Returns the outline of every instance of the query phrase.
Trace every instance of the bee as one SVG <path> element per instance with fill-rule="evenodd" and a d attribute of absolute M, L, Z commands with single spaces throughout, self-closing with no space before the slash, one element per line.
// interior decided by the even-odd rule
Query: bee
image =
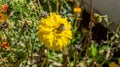
<path fill-rule="evenodd" d="M 60 24 L 60 25 L 57 29 L 57 33 L 61 33 L 62 31 L 66 30 L 66 26 L 65 28 L 64 24 Z"/>

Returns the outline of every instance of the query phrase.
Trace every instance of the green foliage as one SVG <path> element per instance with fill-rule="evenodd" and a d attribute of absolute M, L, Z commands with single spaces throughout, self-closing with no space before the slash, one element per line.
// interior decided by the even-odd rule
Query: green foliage
<path fill-rule="evenodd" d="M 94 42 L 92 42 L 91 47 L 91 53 L 92 57 L 95 57 L 98 53 L 98 49 L 97 48 L 98 44 L 96 43 L 95 45 Z"/>
<path fill-rule="evenodd" d="M 61 66 L 68 67 L 80 67 L 84 66 L 85 67 L 89 66 L 90 67 L 95 65 L 99 67 L 101 67 L 104 63 L 108 63 L 108 65 L 111 61 L 111 59 L 113 60 L 118 58 L 114 57 L 114 52 L 120 49 L 119 43 L 120 41 L 120 25 L 113 33 L 113 34 L 112 38 L 108 38 L 105 44 L 97 43 L 96 42 L 91 40 L 89 41 L 88 35 L 84 34 L 82 35 L 80 30 L 79 28 L 79 24 L 83 22 L 81 22 L 82 17 L 82 13 L 74 13 L 73 10 L 76 6 L 76 3 L 80 8 L 82 5 L 81 0 L 75 0 L 72 2 L 70 0 L 4 0 L 0 0 L 0 13 L 2 13 L 1 9 L 1 5 L 6 4 L 10 5 L 9 6 L 8 11 L 5 13 L 3 14 L 7 15 L 7 19 L 5 22 L 1 23 L 0 24 L 0 67 L 32 67 L 30 66 L 36 67 L 40 66 L 42 67 L 42 65 L 48 67 L 63 67 Z M 38 29 L 38 24 L 40 23 L 40 19 L 49 15 L 50 11 L 51 8 L 52 12 L 55 12 L 59 14 L 63 17 L 67 17 L 67 19 L 71 22 L 72 26 L 73 37 L 70 43 L 67 48 L 62 49 L 59 51 L 51 50 L 46 48 L 43 43 L 40 42 L 38 37 L 36 34 L 36 33 Z M 105 21 L 105 25 L 103 26 L 109 27 L 110 23 L 112 23 L 108 20 L 108 16 L 107 15 L 103 15 L 95 14 L 94 16 L 96 21 L 99 22 Z M 2 41 L 3 41 L 6 40 L 8 45 L 10 48 L 8 50 L 2 46 Z M 48 5 L 48 1 L 51 3 L 49 4 Z M 57 3 L 58 5 L 57 7 L 56 5 Z M 58 7 L 58 11 L 56 8 Z M 58 1 L 58 3 L 55 2 Z M 9 26 L 4 26 L 7 25 Z"/>

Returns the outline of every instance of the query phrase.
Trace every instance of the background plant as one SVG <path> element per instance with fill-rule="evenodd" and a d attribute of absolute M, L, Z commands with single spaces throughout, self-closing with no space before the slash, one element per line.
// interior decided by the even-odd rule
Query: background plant
<path fill-rule="evenodd" d="M 78 27 L 81 20 L 82 19 L 82 1 L 80 0 L 8 0 L 0 0 L 0 6 L 1 6 L 8 3 L 9 7 L 6 13 L 4 13 L 7 17 L 7 20 L 6 18 L 5 22 L 0 23 L 0 44 L 1 42 L 0 49 L 0 66 L 12 67 L 14 66 L 18 67 L 19 66 L 24 67 L 31 66 L 35 67 L 39 66 L 54 67 L 58 66 L 58 67 L 62 66 L 69 67 L 75 67 L 79 66 L 84 67 L 90 66 L 91 67 L 97 66 L 101 66 L 105 64 L 105 63 L 110 64 L 111 61 L 114 60 L 118 60 L 119 57 L 114 57 L 115 53 L 115 52 L 119 51 L 120 47 L 119 44 L 120 36 L 119 38 L 120 31 L 119 33 L 120 29 L 119 26 L 114 32 L 113 30 L 113 34 L 112 38 L 107 40 L 107 45 L 102 45 L 102 46 L 94 41 L 90 41 L 90 43 L 89 47 L 87 47 L 88 43 L 83 43 L 84 37 Z M 50 50 L 45 47 L 44 47 L 43 43 L 40 43 L 38 36 L 37 37 L 36 33 L 38 29 L 38 24 L 40 23 L 40 19 L 47 16 L 51 12 L 55 12 L 63 17 L 67 17 L 68 19 L 71 23 L 73 28 L 72 27 L 73 35 L 73 39 L 72 39 L 70 44 L 62 51 L 60 51 Z M 105 17 L 99 15 L 100 19 L 99 17 L 100 20 L 105 20 L 106 24 L 105 25 L 106 27 L 110 25 L 109 24 L 108 17 L 103 16 Z M 2 47 L 2 42 L 5 41 L 8 45 L 9 49 L 6 49 L 3 45 Z M 81 9 L 81 11 L 78 10 L 78 12 L 73 12 L 74 8 L 76 8 Z M 1 9 L 0 12 L 1 13 L 3 13 Z"/>

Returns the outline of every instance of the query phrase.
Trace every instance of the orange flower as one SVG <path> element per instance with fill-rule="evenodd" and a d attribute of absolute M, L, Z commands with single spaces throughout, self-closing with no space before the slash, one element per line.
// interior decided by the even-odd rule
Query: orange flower
<path fill-rule="evenodd" d="M 76 7 L 72 10 L 76 13 L 81 13 L 82 9 L 78 7 Z"/>
<path fill-rule="evenodd" d="M 7 18 L 5 14 L 1 13 L 0 14 L 0 22 L 4 22 Z"/>
<path fill-rule="evenodd" d="M 6 13 L 9 7 L 9 5 L 7 4 L 3 4 L 1 8 L 4 13 Z"/>
<path fill-rule="evenodd" d="M 10 48 L 7 42 L 8 41 L 3 41 L 1 46 L 4 48 L 9 50 Z"/>

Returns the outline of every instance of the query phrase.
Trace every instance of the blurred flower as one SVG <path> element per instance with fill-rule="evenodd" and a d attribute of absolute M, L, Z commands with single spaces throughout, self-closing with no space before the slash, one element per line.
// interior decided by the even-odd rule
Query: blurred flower
<path fill-rule="evenodd" d="M 120 65 L 120 58 L 118 58 L 118 62 Z"/>
<path fill-rule="evenodd" d="M 109 67 L 119 67 L 119 65 L 114 62 L 111 62 L 109 65 Z"/>
<path fill-rule="evenodd" d="M 47 18 L 42 18 L 40 22 L 39 28 L 37 34 L 39 37 L 40 41 L 44 43 L 48 48 L 52 49 L 59 50 L 65 47 L 70 41 L 70 40 L 72 37 L 71 25 L 70 22 L 67 21 L 67 18 L 61 18 L 61 16 L 54 13 L 50 13 L 50 16 L 45 17 Z"/>
<path fill-rule="evenodd" d="M 9 7 L 9 5 L 7 4 L 3 4 L 1 8 L 4 13 L 6 13 Z"/>
<path fill-rule="evenodd" d="M 9 50 L 10 48 L 7 42 L 8 41 L 3 41 L 1 46 L 6 49 Z"/>
<path fill-rule="evenodd" d="M 7 18 L 5 14 L 1 13 L 0 14 L 0 22 L 4 22 L 6 19 Z"/>
<path fill-rule="evenodd" d="M 76 13 L 81 13 L 82 9 L 78 7 L 76 7 L 72 10 Z"/>

